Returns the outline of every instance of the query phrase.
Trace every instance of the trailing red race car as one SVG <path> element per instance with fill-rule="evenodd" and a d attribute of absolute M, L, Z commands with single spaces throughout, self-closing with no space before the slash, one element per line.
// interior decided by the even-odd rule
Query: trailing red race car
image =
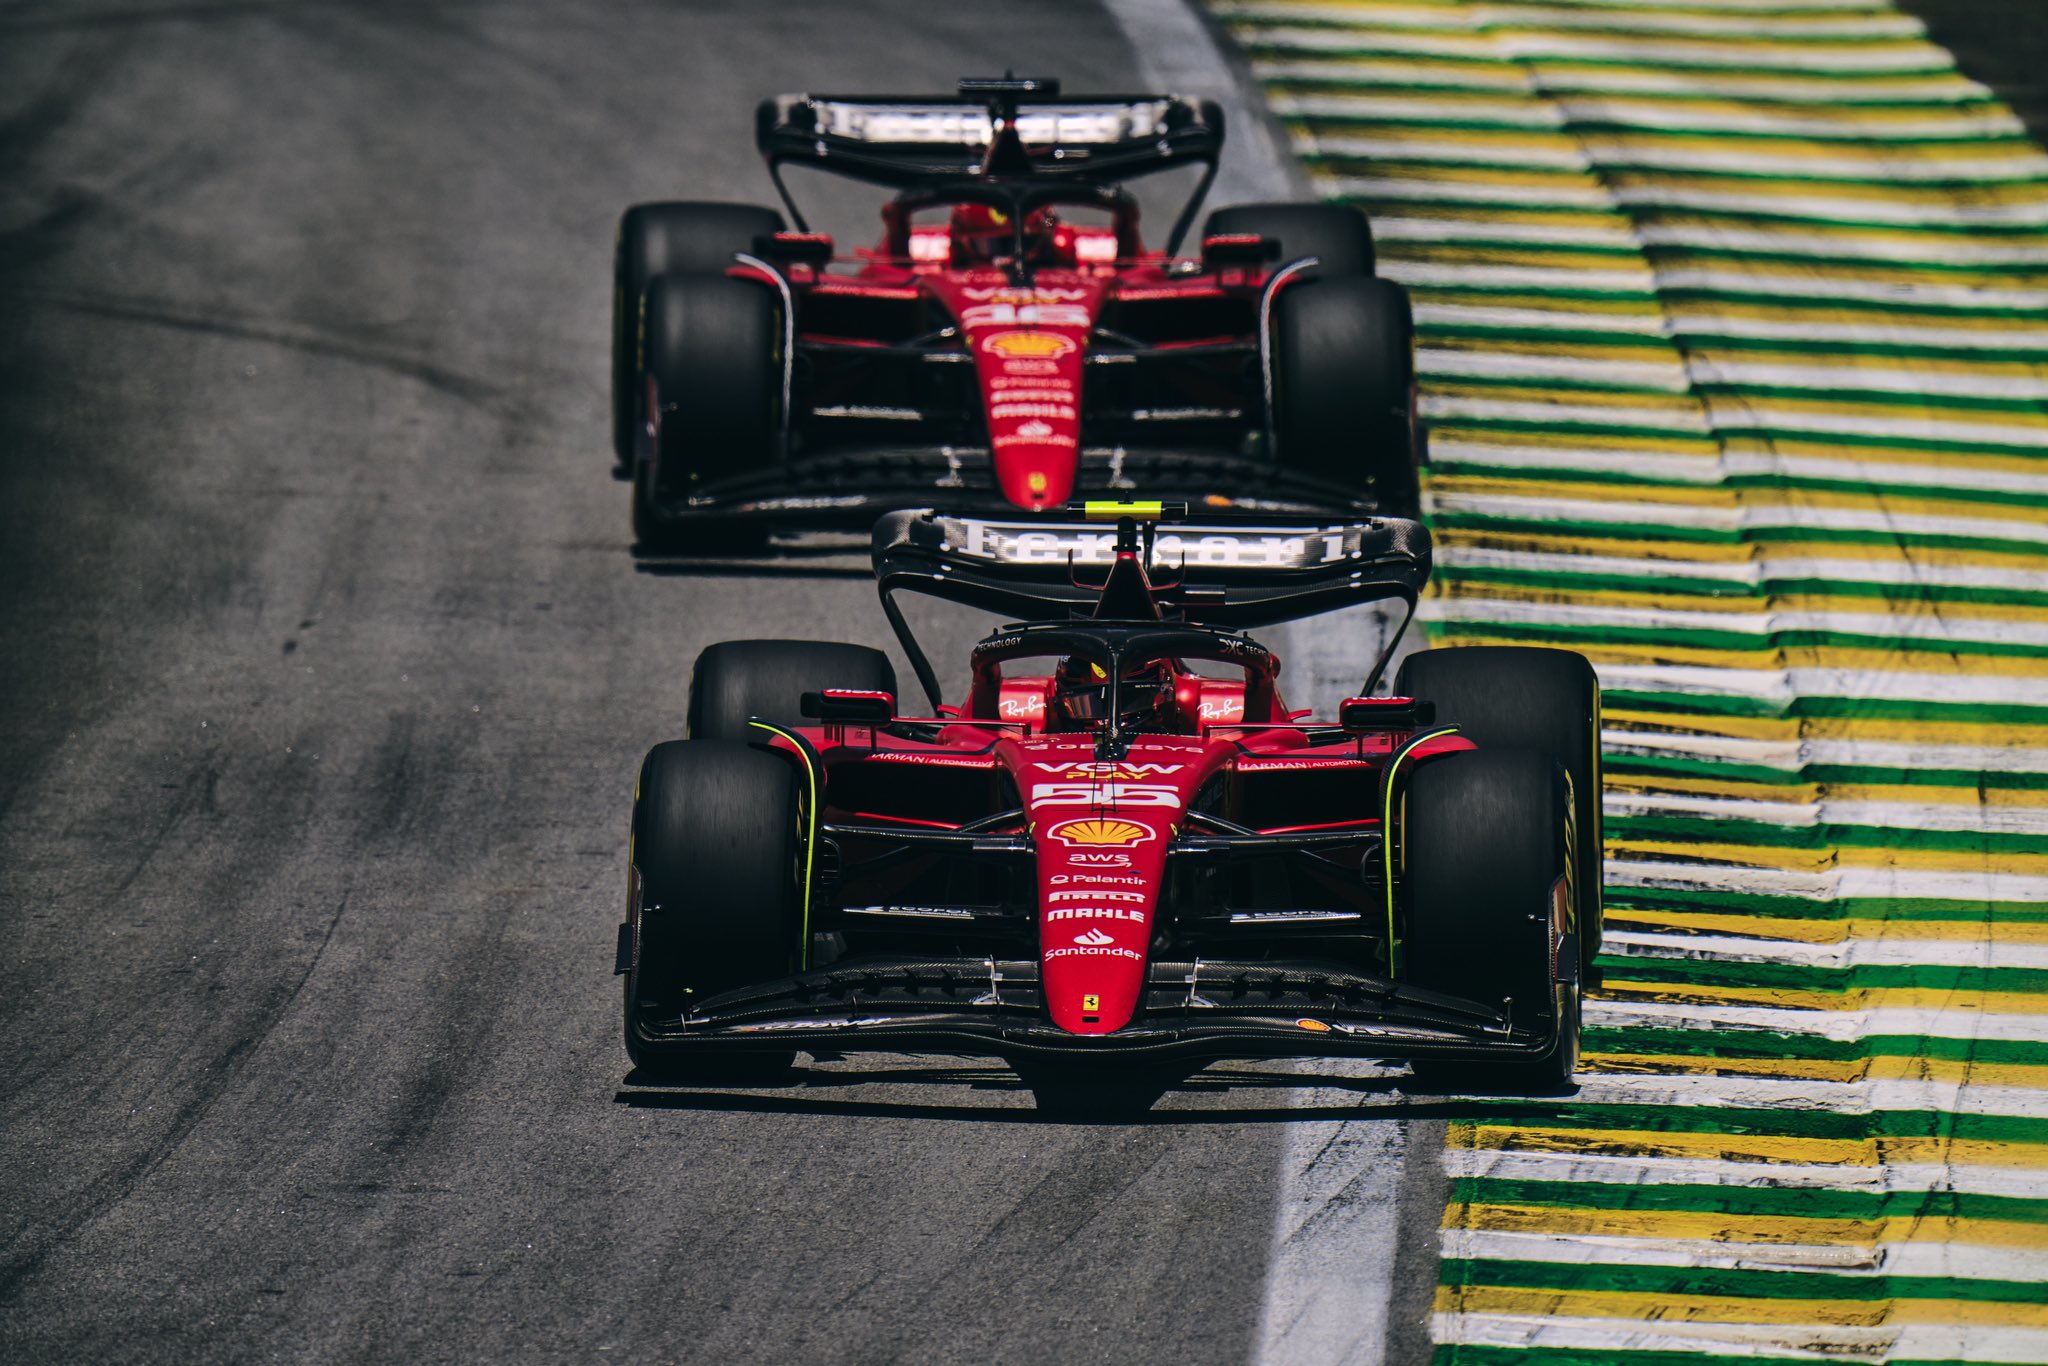
<path fill-rule="evenodd" d="M 772 207 L 690 202 L 640 204 L 622 216 L 616 248 L 613 398 L 615 456 L 634 481 L 634 525 L 643 551 L 683 553 L 733 546 L 778 521 L 867 525 L 878 510 L 933 502 L 967 512 L 1048 511 L 1084 494 L 1167 497 L 1272 515 L 1413 511 L 1416 495 L 1411 309 L 1401 286 L 1375 277 L 1371 229 L 1358 211 L 1322 203 L 1232 206 L 1209 215 L 1197 258 L 1175 257 L 1213 178 L 1224 132 L 1214 103 L 1160 95 L 1062 99 L 1057 81 L 963 80 L 960 99 L 783 95 L 760 106 L 757 139 L 796 230 Z M 792 162 L 890 188 L 879 244 L 846 260 L 829 237 L 809 230 L 780 174 Z M 1146 248 L 1126 180 L 1179 168 L 1202 177 L 1159 251 Z"/>
<path fill-rule="evenodd" d="M 1354 1054 L 1487 1069 L 1488 1083 L 1540 1089 L 1568 1084 L 1576 1055 L 1580 990 L 1601 935 L 1599 695 L 1582 656 L 1540 648 L 1426 650 L 1405 660 L 1391 696 L 1356 696 L 1325 721 L 1289 707 L 1277 688 L 1280 660 L 1242 630 L 1390 597 L 1413 606 L 1431 563 L 1427 530 L 1399 519 L 1293 528 L 1206 524 L 1158 530 L 1153 507 L 1101 507 L 1116 527 L 980 521 L 907 510 L 878 521 L 872 545 L 882 604 L 933 706 L 925 718 L 901 715 L 889 660 L 871 648 L 819 642 L 739 641 L 705 649 L 691 679 L 687 739 L 655 746 L 642 765 L 633 811 L 629 903 L 619 942 L 628 1052 L 649 1071 L 754 1050 L 982 1052 L 1015 1060 Z M 971 686 L 959 706 L 940 705 L 935 675 L 896 603 L 905 590 L 1032 621 L 1000 628 L 973 649 Z"/>

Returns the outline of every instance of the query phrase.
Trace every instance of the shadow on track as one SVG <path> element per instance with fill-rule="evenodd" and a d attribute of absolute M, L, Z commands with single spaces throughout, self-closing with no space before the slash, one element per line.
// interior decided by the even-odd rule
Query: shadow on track
<path fill-rule="evenodd" d="M 864 538 L 856 547 L 850 539 L 838 543 L 774 545 L 764 554 L 709 556 L 673 556 L 645 553 L 637 543 L 630 548 L 635 573 L 663 577 L 748 578 L 781 577 L 868 579 L 874 576 Z"/>

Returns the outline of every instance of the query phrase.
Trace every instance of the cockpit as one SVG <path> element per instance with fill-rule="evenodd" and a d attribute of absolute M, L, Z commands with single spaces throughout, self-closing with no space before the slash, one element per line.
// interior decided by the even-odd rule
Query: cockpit
<path fill-rule="evenodd" d="M 1104 266 L 1140 254 L 1137 203 L 1121 191 L 1082 189 L 1074 186 L 1026 187 L 967 182 L 909 191 L 884 207 L 883 255 L 919 265 L 969 269 L 1014 265 L 1022 269 Z"/>
<path fill-rule="evenodd" d="M 1029 733 L 1129 736 L 1147 734 L 1199 735 L 1205 728 L 1279 720 L 1273 677 L 1278 667 L 1262 646 L 1241 637 L 1176 626 L 1091 628 L 1078 624 L 1001 633 L 977 646 L 966 716 L 1020 725 Z"/>

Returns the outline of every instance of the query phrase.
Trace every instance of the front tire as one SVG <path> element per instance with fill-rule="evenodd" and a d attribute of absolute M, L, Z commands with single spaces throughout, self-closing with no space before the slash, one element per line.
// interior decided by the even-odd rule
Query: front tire
<path fill-rule="evenodd" d="M 642 548 L 674 551 L 739 549 L 760 540 L 745 527 L 702 526 L 684 533 L 663 519 L 663 505 L 685 498 L 705 482 L 762 469 L 778 459 L 782 414 L 783 322 L 781 300 L 765 285 L 719 275 L 669 274 L 655 280 L 645 294 L 641 365 L 653 435 L 635 473 L 634 530 Z"/>
<path fill-rule="evenodd" d="M 1417 1063 L 1418 1075 L 1475 1088 L 1550 1093 L 1570 1088 L 1579 1048 L 1579 992 L 1576 984 L 1553 982 L 1552 897 L 1568 866 L 1567 796 L 1562 771 L 1549 755 L 1535 751 L 1482 749 L 1433 758 L 1420 764 L 1408 786 L 1401 832 L 1407 884 L 1406 979 L 1427 989 L 1496 1005 L 1506 1001 L 1516 1024 L 1548 1016 L 1556 1032 L 1556 1046 L 1545 1058 L 1503 1065 Z"/>
<path fill-rule="evenodd" d="M 1410 300 L 1399 284 L 1373 278 L 1308 279 L 1283 285 L 1273 303 L 1273 427 L 1281 466 L 1333 483 L 1360 488 L 1383 513 L 1411 516 L 1418 510 L 1417 437 L 1414 410 L 1414 330 Z"/>
<path fill-rule="evenodd" d="M 642 395 L 638 383 L 639 326 L 642 297 L 651 281 L 666 273 L 720 274 L 732 263 L 734 252 L 752 249 L 755 238 L 784 230 L 783 216 L 772 208 L 747 204 L 677 201 L 642 204 L 629 208 L 621 218 L 615 240 L 612 352 L 613 447 L 620 470 L 632 470 Z"/>
<path fill-rule="evenodd" d="M 749 726 L 749 719 L 755 717 L 785 725 L 805 724 L 799 710 L 802 693 L 837 688 L 897 692 L 894 669 L 885 653 L 870 647 L 834 642 L 785 640 L 719 642 L 702 650 L 694 665 L 689 692 L 687 732 L 691 737 L 747 741 L 764 738 Z"/>
<path fill-rule="evenodd" d="M 625 1046 L 636 1066 L 657 1073 L 672 1072 L 679 1057 L 644 1039 L 639 1025 L 649 1020 L 677 1018 L 702 999 L 742 985 L 783 977 L 800 966 L 802 938 L 797 785 L 790 763 L 765 751 L 725 740 L 669 742 L 655 746 L 643 761 L 632 816 L 632 862 L 638 890 L 628 909 L 634 948 L 625 981 Z M 790 1054 L 759 1055 L 762 1064 L 787 1066 Z"/>
<path fill-rule="evenodd" d="M 1462 735 L 1485 748 L 1522 748 L 1544 751 L 1562 766 L 1571 779 L 1576 846 L 1574 867 L 1578 893 L 1583 981 L 1596 982 L 1594 963 L 1602 938 L 1604 863 L 1600 745 L 1600 691 L 1597 676 L 1584 657 L 1572 651 L 1532 647 L 1475 646 L 1421 651 L 1404 660 L 1394 683 L 1394 692 L 1436 703 L 1438 723 L 1457 724 Z"/>

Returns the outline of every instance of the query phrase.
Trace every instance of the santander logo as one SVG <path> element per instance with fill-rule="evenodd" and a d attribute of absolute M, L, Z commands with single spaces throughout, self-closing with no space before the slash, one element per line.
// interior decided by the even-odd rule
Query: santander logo
<path fill-rule="evenodd" d="M 1091 947 L 1103 947 L 1115 943 L 1114 938 L 1099 929 L 1091 928 L 1083 934 L 1075 936 L 1072 942 L 1076 944 Z"/>

